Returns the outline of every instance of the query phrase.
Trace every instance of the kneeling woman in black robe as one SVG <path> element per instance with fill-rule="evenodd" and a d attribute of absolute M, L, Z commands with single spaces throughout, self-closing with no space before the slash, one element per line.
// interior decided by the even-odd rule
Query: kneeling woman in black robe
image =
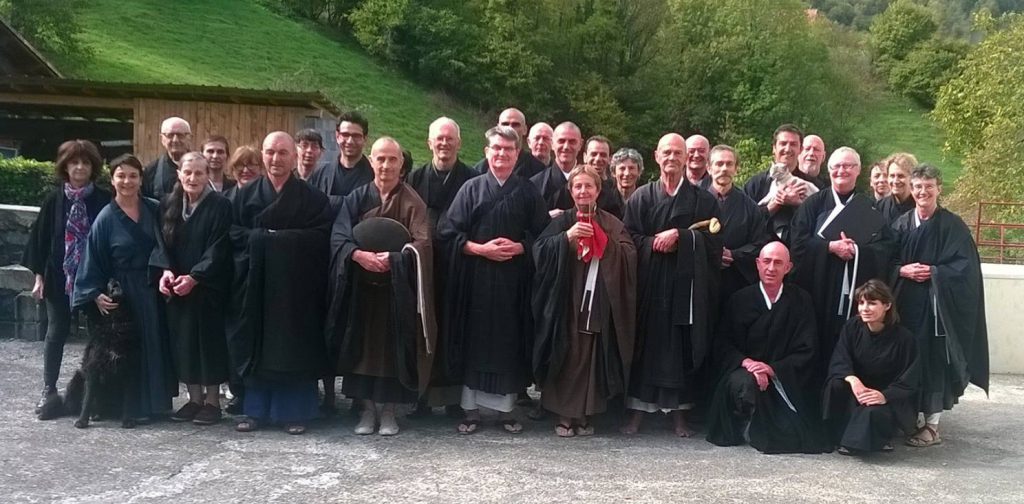
<path fill-rule="evenodd" d="M 824 413 L 839 453 L 848 455 L 854 452 L 892 451 L 891 441 L 898 428 L 906 432 L 913 432 L 916 419 L 916 400 L 919 377 L 918 354 L 913 335 L 897 323 L 899 318 L 893 304 L 893 295 L 886 284 L 878 280 L 869 280 L 855 291 L 859 317 L 849 320 L 843 328 L 831 359 L 824 397 Z"/>
<path fill-rule="evenodd" d="M 150 265 L 163 270 L 159 283 L 159 291 L 166 297 L 171 346 L 179 380 L 187 385 L 190 400 L 171 417 L 176 421 L 191 421 L 200 425 L 214 424 L 221 419 L 219 385 L 228 380 L 228 359 L 224 315 L 231 276 L 231 244 L 228 234 L 232 218 L 230 201 L 211 188 L 207 163 L 198 152 L 184 154 L 179 164 L 178 173 L 179 181 L 163 204 L 162 241 L 150 260 Z"/>

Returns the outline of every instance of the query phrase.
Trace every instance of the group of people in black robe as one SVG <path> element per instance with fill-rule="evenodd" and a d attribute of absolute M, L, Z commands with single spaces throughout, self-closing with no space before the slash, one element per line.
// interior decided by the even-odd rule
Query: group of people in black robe
<path fill-rule="evenodd" d="M 938 205 L 942 176 L 928 164 L 910 167 L 901 187 L 881 202 L 857 190 L 861 158 L 852 148 L 840 147 L 826 161 L 823 139 L 785 124 L 773 134 L 773 166 L 741 187 L 734 185 L 739 159 L 733 147 L 667 133 L 653 152 L 659 174 L 642 186 L 643 157 L 630 148 L 613 152 L 607 137 L 584 138 L 575 123 L 527 125 L 523 113 L 511 107 L 486 134 L 485 158 L 471 168 L 460 160 L 461 135 L 457 122 L 442 116 L 427 129 L 431 160 L 413 171 L 397 140 L 380 136 L 364 156 L 369 123 L 357 112 L 343 114 L 335 131 L 339 157 L 319 160 L 325 145 L 316 130 L 268 134 L 260 149 L 241 146 L 228 158 L 228 140 L 211 136 L 198 153 L 188 151 L 189 124 L 171 117 L 160 128 L 165 153 L 146 169 L 130 154 L 111 162 L 114 198 L 93 183 L 102 163 L 94 146 L 84 141 L 67 142 L 58 154 L 57 173 L 65 182 L 43 205 L 23 262 L 37 275 L 36 296 L 45 299 L 52 322 L 47 333 L 43 399 L 55 393 L 64 339 L 76 308 L 100 317 L 118 308 L 102 290 L 111 277 L 125 285 L 140 343 L 138 419 L 167 416 L 179 381 L 187 386 L 189 400 L 169 418 L 204 425 L 221 420 L 220 385 L 231 383 L 230 414 L 243 414 L 235 429 L 246 433 L 274 423 L 297 435 L 319 414 L 334 412 L 336 376 L 359 417 L 356 434 L 396 435 L 399 405 L 416 405 L 409 418 L 427 416 L 435 406 L 460 417 L 458 433 L 474 434 L 490 411 L 509 434 L 524 430 L 515 412 L 531 384 L 541 396 L 531 419 L 553 413 L 558 437 L 593 435 L 592 419 L 618 401 L 628 410 L 621 432 L 635 434 L 648 414 L 669 413 L 675 435 L 689 437 L 702 417 L 709 441 L 721 445 L 750 444 L 764 453 L 888 450 L 899 431 L 910 446 L 938 445 L 940 412 L 952 408 L 969 383 L 988 388 L 988 360 L 980 261 L 964 221 Z M 906 157 L 893 157 L 891 167 L 904 168 Z"/>

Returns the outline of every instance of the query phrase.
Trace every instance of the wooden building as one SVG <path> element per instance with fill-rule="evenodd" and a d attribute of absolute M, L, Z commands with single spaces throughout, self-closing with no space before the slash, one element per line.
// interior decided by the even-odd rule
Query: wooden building
<path fill-rule="evenodd" d="M 89 139 L 99 145 L 106 159 L 131 150 L 145 162 L 155 159 L 161 152 L 159 133 L 161 122 L 171 116 L 182 117 L 192 125 L 192 147 L 197 150 L 206 135 L 217 134 L 227 137 L 233 147 L 246 144 L 257 144 L 269 132 L 277 130 L 292 132 L 309 127 L 323 131 L 327 151 L 337 150 L 332 133 L 339 109 L 318 92 L 296 92 L 246 89 L 212 86 L 85 81 L 66 78 L 9 25 L 0 20 L 0 143 L 6 152 L 42 160 L 52 160 L 60 143 L 71 138 Z"/>

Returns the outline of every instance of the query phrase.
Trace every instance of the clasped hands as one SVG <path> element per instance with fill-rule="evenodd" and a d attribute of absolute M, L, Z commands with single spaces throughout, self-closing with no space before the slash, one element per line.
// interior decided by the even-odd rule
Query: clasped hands
<path fill-rule="evenodd" d="M 463 250 L 468 254 L 481 256 L 487 259 L 498 262 L 503 262 L 524 253 L 525 249 L 521 243 L 502 237 L 498 237 L 483 243 L 467 242 Z"/>
<path fill-rule="evenodd" d="M 673 252 L 678 248 L 679 232 L 678 228 L 671 228 L 654 235 L 654 240 L 651 248 L 656 252 L 665 253 Z"/>
<path fill-rule="evenodd" d="M 931 266 L 924 264 L 915 262 L 901 266 L 899 270 L 899 275 L 904 278 L 920 283 L 930 280 L 931 272 Z"/>
<path fill-rule="evenodd" d="M 867 387 L 855 376 L 850 375 L 845 379 L 850 385 L 853 393 L 859 404 L 864 406 L 883 405 L 888 403 L 883 393 L 877 390 Z"/>
<path fill-rule="evenodd" d="M 198 282 L 190 275 L 181 275 L 177 276 L 170 270 L 165 269 L 159 281 L 158 288 L 161 294 L 168 297 L 173 295 L 184 296 L 188 295 Z"/>
<path fill-rule="evenodd" d="M 855 256 L 856 250 L 856 243 L 845 235 L 845 232 L 841 232 L 840 239 L 828 242 L 828 251 L 844 261 L 849 261 Z"/>
<path fill-rule="evenodd" d="M 768 386 L 770 378 L 775 375 L 774 369 L 769 365 L 763 362 L 757 361 L 746 357 L 741 363 L 741 366 L 746 370 L 753 375 L 759 389 L 762 392 L 766 390 Z"/>
<path fill-rule="evenodd" d="M 355 250 L 352 255 L 352 260 L 361 266 L 366 271 L 377 273 L 384 273 L 390 271 L 389 252 L 372 252 L 360 250 Z"/>

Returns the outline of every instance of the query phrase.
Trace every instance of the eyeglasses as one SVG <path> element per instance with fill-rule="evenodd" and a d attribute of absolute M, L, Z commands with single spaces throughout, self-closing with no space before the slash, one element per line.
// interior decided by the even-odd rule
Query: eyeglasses
<path fill-rule="evenodd" d="M 187 132 L 182 133 L 178 132 L 174 132 L 168 133 L 161 132 L 162 136 L 169 139 L 181 139 L 188 138 L 191 134 Z"/>
<path fill-rule="evenodd" d="M 834 169 L 856 169 L 860 167 L 860 165 L 856 163 L 836 163 L 829 168 Z"/>
<path fill-rule="evenodd" d="M 239 172 L 244 172 L 259 173 L 260 169 L 259 165 L 243 165 L 239 167 Z"/>

